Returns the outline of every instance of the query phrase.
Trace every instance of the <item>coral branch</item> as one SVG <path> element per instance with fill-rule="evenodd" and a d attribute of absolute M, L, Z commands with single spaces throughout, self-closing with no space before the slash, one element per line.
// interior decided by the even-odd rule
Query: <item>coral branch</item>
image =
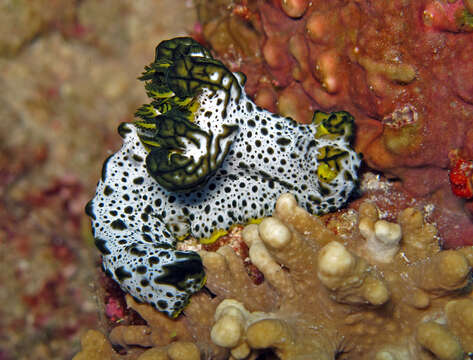
<path fill-rule="evenodd" d="M 89 330 L 82 336 L 81 341 L 82 350 L 75 356 L 74 356 L 73 360 L 110 360 L 114 352 L 109 342 L 106 338 L 101 332 L 94 330 Z"/>
<path fill-rule="evenodd" d="M 274 288 L 283 289 L 282 295 L 290 297 L 295 295 L 292 283 L 287 273 L 283 269 L 272 257 L 270 253 L 261 239 L 259 234 L 257 224 L 246 226 L 242 233 L 242 237 L 249 247 L 249 254 L 251 262 L 263 273 L 265 278 Z M 284 227 L 282 238 L 279 238 L 277 242 L 273 241 L 272 245 L 273 247 L 284 246 L 284 243 L 288 241 L 291 235 L 288 231 L 286 232 L 287 228 Z M 273 220 L 265 219 L 267 228 L 268 222 L 276 222 L 276 219 L 272 218 Z M 278 227 L 282 228 L 282 224 L 277 224 Z M 265 234 L 266 239 L 269 234 Z"/>
<path fill-rule="evenodd" d="M 359 225 L 358 225 L 360 233 L 366 240 L 364 248 L 366 251 L 368 257 L 374 261 L 387 263 L 391 262 L 398 251 L 400 246 L 399 245 L 402 235 L 401 225 L 400 224 L 388 222 L 384 220 L 378 220 L 378 215 L 376 207 L 372 204 L 367 202 L 361 204 L 359 211 L 360 213 Z"/>
<path fill-rule="evenodd" d="M 319 251 L 318 256 L 318 270 L 317 274 L 322 283 L 329 289 L 334 300 L 339 302 L 353 304 L 369 304 L 377 306 L 383 305 L 389 300 L 390 296 L 389 291 L 385 283 L 377 278 L 378 274 L 361 258 L 351 253 L 341 244 L 335 241 L 328 244 Z"/>
<path fill-rule="evenodd" d="M 445 311 L 447 318 L 447 323 L 450 329 L 460 341 L 465 351 L 469 352 L 473 352 L 473 299 L 462 299 L 458 300 L 453 300 L 446 304 Z"/>
<path fill-rule="evenodd" d="M 435 322 L 427 322 L 425 323 L 421 323 L 417 328 L 416 339 L 421 345 L 430 351 L 440 360 L 459 360 L 463 359 L 464 352 L 454 335 L 444 326 Z"/>
<path fill-rule="evenodd" d="M 439 295 L 443 295 L 450 292 L 463 289 L 471 283 L 470 274 L 471 268 L 465 256 L 460 251 L 454 250 L 447 250 L 436 254 L 424 262 L 416 265 L 411 269 L 412 275 L 419 287 L 431 293 Z"/>
<path fill-rule="evenodd" d="M 334 233 L 327 229 L 319 218 L 312 216 L 302 208 L 298 206 L 296 199 L 293 194 L 284 194 L 277 200 L 274 216 L 278 218 L 285 223 L 290 225 L 296 231 L 302 234 L 320 247 L 325 245 L 331 241 L 336 241 L 337 239 Z"/>
<path fill-rule="evenodd" d="M 228 246 L 223 246 L 216 252 L 209 252 L 201 251 L 200 254 L 207 273 L 208 279 L 207 286 L 213 293 L 220 294 L 225 298 L 231 298 L 240 301 L 252 311 L 254 308 L 255 304 L 264 309 L 272 309 L 275 304 L 278 300 L 278 296 L 269 288 L 267 282 L 260 285 L 255 285 L 248 276 L 241 260 Z"/>

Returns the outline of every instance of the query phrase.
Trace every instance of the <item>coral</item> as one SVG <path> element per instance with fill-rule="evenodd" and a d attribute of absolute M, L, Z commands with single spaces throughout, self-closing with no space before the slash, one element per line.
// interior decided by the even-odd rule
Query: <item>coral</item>
<path fill-rule="evenodd" d="M 206 285 L 212 296 L 206 290 L 193 295 L 183 317 L 171 320 L 146 304 L 138 304 L 127 294 L 128 305 L 139 311 L 148 324 L 143 326 L 124 325 L 114 328 L 109 336 L 112 342 L 134 350 L 133 344 L 152 348 L 146 352 L 161 353 L 174 343 L 179 346 L 190 341 L 196 345 L 202 359 L 254 359 L 270 350 L 280 359 L 418 359 L 464 359 L 471 350 L 473 304 L 471 291 L 472 247 L 459 250 L 440 251 L 434 225 L 426 222 L 421 212 L 412 208 L 406 208 L 397 214 L 398 220 L 388 222 L 389 236 L 384 230 L 377 234 L 374 224 L 381 222 L 381 228 L 385 227 L 380 210 L 370 202 L 361 202 L 359 209 L 317 218 L 298 205 L 293 195 L 285 194 L 278 199 L 273 215 L 256 224 L 247 225 L 240 233 L 241 239 L 248 245 L 250 261 L 264 274 L 264 281 L 258 286 L 249 279 L 244 262 L 230 246 L 224 245 L 216 251 L 200 251 L 208 278 Z M 384 237 L 397 239 L 395 250 L 378 258 L 370 251 L 372 242 L 378 242 Z M 329 229 L 337 229 L 338 236 Z"/>
<path fill-rule="evenodd" d="M 86 210 L 92 221 L 95 244 L 102 253 L 104 270 L 124 289 L 142 302 L 148 302 L 171 317 L 176 317 L 187 304 L 190 296 L 203 286 L 205 279 L 201 258 L 195 251 L 176 250 L 177 240 L 190 235 L 210 242 L 222 234 L 235 222 L 245 223 L 250 220 L 268 215 L 278 196 L 287 191 L 295 192 L 303 206 L 313 213 L 324 213 L 338 209 L 346 203 L 356 186 L 361 159 L 350 147 L 353 136 L 353 119 L 349 113 L 342 111 L 331 113 L 315 111 L 311 125 L 302 125 L 259 108 L 244 94 L 244 74 L 231 72 L 207 50 L 191 38 L 178 38 L 161 42 L 156 49 L 156 58 L 145 70 L 141 78 L 152 102 L 142 106 L 136 112 L 137 120 L 133 123 L 121 123 L 119 133 L 125 139 L 122 148 L 106 160 L 95 196 L 88 204 Z"/>
<path fill-rule="evenodd" d="M 200 351 L 194 343 L 182 341 L 176 341 L 168 345 L 150 349 L 142 352 L 135 358 L 138 360 L 200 360 Z M 88 359 L 95 360 L 112 360 L 117 356 L 110 343 L 103 334 L 95 330 L 89 330 L 81 339 L 82 350 L 72 359 L 75 360 L 84 360 Z M 138 337 L 144 334 L 137 333 Z"/>
<path fill-rule="evenodd" d="M 458 341 L 452 333 L 445 326 L 435 322 L 429 321 L 420 324 L 417 328 L 416 339 L 422 346 L 432 352 L 435 357 L 440 360 L 460 360 L 464 358 L 464 353 L 462 348 Z"/>
<path fill-rule="evenodd" d="M 319 220 L 307 214 L 303 221 L 285 222 L 288 218 L 295 219 L 294 213 L 304 212 L 290 195 L 284 195 L 278 200 L 274 217 L 266 219 L 259 225 L 249 225 L 243 232 L 244 241 L 254 242 L 254 237 L 259 236 L 266 250 L 277 264 L 286 269 L 284 282 L 269 281 L 282 296 L 281 305 L 273 312 L 249 312 L 241 303 L 226 300 L 218 306 L 229 309 L 219 309 L 212 332 L 222 345 L 226 339 L 233 339 L 226 346 L 237 352 L 248 347 L 252 349 L 273 348 L 280 359 L 324 358 L 331 359 L 338 351 L 340 358 L 380 358 L 402 352 L 399 348 L 410 349 L 403 358 L 414 359 L 433 353 L 440 359 L 459 359 L 469 348 L 462 348 L 461 341 L 468 344 L 470 324 L 466 319 L 464 325 L 458 325 L 462 330 L 455 332 L 454 326 L 440 324 L 439 308 L 447 307 L 442 316 L 446 316 L 456 303 L 444 300 L 468 287 L 471 275 L 471 268 L 461 252 L 452 250 L 438 253 L 429 259 L 421 253 L 409 253 L 406 260 L 401 239 L 399 252 L 380 262 L 373 259 L 369 262 L 354 251 L 363 252 L 360 245 L 367 240 L 360 235 L 354 236 L 344 245 L 340 238 L 331 239 L 310 230 L 319 226 Z M 419 220 L 412 209 L 405 209 L 403 216 L 403 238 L 421 233 L 432 242 L 436 235 L 428 229 L 420 230 L 418 226 Z M 364 203 L 359 212 L 359 224 L 371 216 L 372 221 L 379 216 L 372 204 Z M 274 275 L 273 266 L 260 268 L 264 275 L 267 269 Z M 459 306 L 457 312 L 468 312 L 466 305 Z M 422 219 L 421 228 L 429 227 Z M 396 238 L 401 232 L 396 229 Z"/>
<path fill-rule="evenodd" d="M 392 178 L 399 179 L 407 192 L 437 205 L 436 222 L 441 223 L 440 218 L 450 216 L 451 206 L 448 210 L 442 207 L 435 192 L 448 190 L 449 153 L 451 149 L 468 150 L 471 146 L 471 134 L 467 135 L 473 113 L 471 54 L 473 50 L 471 27 L 471 1 L 430 1 L 411 2 L 393 1 L 385 4 L 365 0 L 353 2 L 333 1 L 304 1 L 274 0 L 268 1 L 234 0 L 233 5 L 247 8 L 245 18 L 223 8 L 212 13 L 212 17 L 202 16 L 204 38 L 223 61 L 232 64 L 232 68 L 247 72 L 251 77 L 246 89 L 260 106 L 292 117 L 299 122 L 306 123 L 310 121 L 311 109 L 345 109 L 355 116 L 357 129 L 355 148 L 363 153 L 366 164 Z M 473 227 L 470 206 L 462 207 L 463 199 L 456 199 L 455 214 L 461 221 L 460 231 L 453 236 L 444 225 L 438 227 L 445 247 L 454 248 L 461 244 L 469 244 Z M 228 40 L 225 49 L 214 45 L 216 36 L 208 35 L 206 29 L 217 22 L 224 33 L 217 36 Z M 244 51 L 246 41 L 238 36 L 241 28 L 245 28 L 245 38 L 254 50 L 250 56 Z M 236 21 L 240 24 L 238 28 L 225 25 Z M 201 8 L 205 8 L 205 2 L 201 2 Z"/>
<path fill-rule="evenodd" d="M 462 347 L 469 352 L 473 352 L 473 299 L 463 299 L 459 300 L 451 300 L 445 307 L 448 327 L 452 332 L 461 342 Z"/>
<path fill-rule="evenodd" d="M 84 334 L 81 339 L 81 344 L 82 348 L 81 352 L 74 356 L 73 360 L 85 360 L 89 359 L 94 360 L 106 360 L 111 359 L 113 352 L 112 346 L 102 333 L 96 330 L 90 330 Z"/>
<path fill-rule="evenodd" d="M 394 256 L 399 251 L 399 241 L 401 240 L 402 234 L 401 226 L 396 223 L 389 222 L 385 220 L 379 220 L 379 215 L 375 205 L 368 202 L 361 204 L 359 210 L 359 222 L 358 227 L 361 235 L 365 238 L 366 242 L 364 247 L 366 250 L 367 256 L 377 262 L 391 262 Z"/>

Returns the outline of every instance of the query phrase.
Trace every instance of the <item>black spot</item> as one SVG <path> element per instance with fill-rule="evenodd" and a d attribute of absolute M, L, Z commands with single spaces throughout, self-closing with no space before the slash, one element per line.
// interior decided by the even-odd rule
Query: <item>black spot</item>
<path fill-rule="evenodd" d="M 142 279 L 140 282 L 140 283 L 143 287 L 147 287 L 149 285 L 149 281 L 146 279 Z"/>
<path fill-rule="evenodd" d="M 131 130 L 125 125 L 129 124 L 124 122 L 120 124 L 118 128 L 118 132 L 121 137 L 124 138 L 126 134 L 131 132 Z"/>
<path fill-rule="evenodd" d="M 164 257 L 168 259 L 170 258 L 170 256 L 169 252 L 163 251 L 161 251 L 157 254 L 161 257 Z"/>
<path fill-rule="evenodd" d="M 253 110 L 253 105 L 252 103 L 248 101 L 247 103 L 246 101 L 246 107 L 247 111 L 251 113 Z M 251 119 L 250 121 L 252 121 Z"/>
<path fill-rule="evenodd" d="M 155 256 L 151 256 L 148 260 L 149 264 L 152 266 L 157 264 L 161 261 L 160 260 L 159 258 Z"/>
<path fill-rule="evenodd" d="M 147 271 L 147 267 L 143 265 L 141 265 L 137 267 L 137 272 L 140 274 L 145 274 Z"/>
<path fill-rule="evenodd" d="M 321 195 L 323 195 L 325 197 L 329 195 L 330 193 L 330 189 L 324 186 L 323 187 L 320 183 L 320 191 Z"/>
<path fill-rule="evenodd" d="M 120 266 L 115 270 L 115 274 L 119 281 L 122 281 L 128 278 L 131 278 L 132 276 L 133 275 L 129 272 L 125 270 L 124 266 Z"/>
<path fill-rule="evenodd" d="M 154 248 L 159 249 L 157 248 L 162 249 L 173 249 L 173 246 L 170 244 L 166 242 L 159 242 L 157 243 L 153 244 Z"/>
<path fill-rule="evenodd" d="M 125 223 L 121 220 L 119 219 L 114 221 L 110 224 L 113 229 L 118 230 L 123 230 L 127 229 L 127 227 Z"/>
<path fill-rule="evenodd" d="M 129 249 L 130 254 L 134 255 L 139 257 L 144 256 L 147 254 L 146 251 L 138 249 L 138 248 L 134 246 Z"/>
<path fill-rule="evenodd" d="M 85 213 L 90 217 L 95 220 L 96 218 L 96 217 L 93 211 L 93 200 L 90 200 L 87 204 L 85 208 Z"/>
<path fill-rule="evenodd" d="M 345 171 L 344 173 L 344 177 L 345 181 L 350 182 L 354 180 L 352 175 L 349 171 Z"/>
<path fill-rule="evenodd" d="M 160 307 L 162 309 L 166 309 L 168 306 L 167 302 L 163 300 L 159 300 L 157 303 L 158 307 Z"/>
<path fill-rule="evenodd" d="M 106 245 L 107 241 L 99 238 L 96 238 L 95 241 L 94 240 L 96 246 L 102 254 L 107 255 L 111 254 L 110 250 L 106 247 Z"/>
<path fill-rule="evenodd" d="M 131 157 L 136 161 L 138 162 L 142 162 L 143 160 L 144 159 L 140 156 L 135 154 Z"/>
<path fill-rule="evenodd" d="M 137 185 L 139 185 L 143 184 L 144 180 L 144 178 L 143 177 L 139 177 L 134 179 L 133 178 L 133 183 Z"/>
<path fill-rule="evenodd" d="M 238 167 L 239 167 L 246 170 L 249 168 L 248 165 L 243 162 L 239 162 Z"/>
<path fill-rule="evenodd" d="M 112 194 L 114 191 L 111 187 L 107 185 L 104 189 L 104 195 L 108 196 Z"/>
<path fill-rule="evenodd" d="M 285 146 L 291 143 L 290 139 L 284 138 L 278 138 L 276 141 L 277 144 L 283 146 Z"/>
<path fill-rule="evenodd" d="M 144 241 L 151 243 L 153 242 L 153 240 L 150 235 L 146 234 L 142 234 L 142 237 Z"/>
<path fill-rule="evenodd" d="M 128 206 L 124 208 L 125 213 L 130 214 L 133 212 L 133 207 L 129 206 Z"/>
<path fill-rule="evenodd" d="M 321 199 L 320 198 L 313 195 L 309 195 L 309 197 L 308 197 L 310 201 L 316 203 L 314 204 L 319 204 L 321 203 Z"/>

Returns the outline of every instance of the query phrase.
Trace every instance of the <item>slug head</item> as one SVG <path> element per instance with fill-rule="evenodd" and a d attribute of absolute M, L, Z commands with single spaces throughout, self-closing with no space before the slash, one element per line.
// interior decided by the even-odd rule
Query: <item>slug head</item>
<path fill-rule="evenodd" d="M 204 119 L 196 119 L 203 96 L 223 96 L 219 109 L 224 119 L 229 101 L 239 101 L 242 90 L 238 78 L 219 61 L 212 58 L 210 52 L 191 38 L 177 38 L 160 43 L 156 49 L 156 58 L 145 70 L 140 79 L 146 82 L 145 87 L 152 102 L 140 107 L 135 115 L 140 118 L 135 124 L 139 130 L 140 139 L 149 151 L 146 161 L 148 172 L 157 182 L 169 191 L 192 191 L 204 185 L 221 165 L 230 148 L 233 131 L 237 130 L 237 125 L 222 125 L 217 134 L 203 128 L 200 123 Z"/>

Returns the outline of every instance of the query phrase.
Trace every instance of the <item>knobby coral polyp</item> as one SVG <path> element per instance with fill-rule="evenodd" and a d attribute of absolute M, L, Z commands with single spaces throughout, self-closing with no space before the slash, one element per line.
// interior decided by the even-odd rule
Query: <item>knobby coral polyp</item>
<path fill-rule="evenodd" d="M 140 301 L 149 303 L 171 317 L 176 317 L 189 301 L 189 297 L 204 286 L 205 276 L 201 258 L 196 252 L 176 250 L 177 241 L 189 235 L 212 240 L 235 223 L 242 223 L 269 215 L 279 196 L 287 192 L 295 193 L 300 204 L 311 212 L 318 214 L 336 210 L 345 204 L 356 186 L 360 157 L 351 147 L 354 125 L 353 117 L 347 112 L 326 113 L 316 110 L 311 125 L 302 125 L 259 108 L 247 97 L 243 88 L 245 78 L 243 74 L 231 72 L 207 50 L 190 38 L 178 38 L 158 44 L 155 61 L 146 67 L 142 77 L 151 102 L 138 108 L 136 122 L 120 124 L 119 131 L 124 140 L 122 148 L 106 160 L 95 196 L 86 207 L 91 218 L 95 242 L 103 256 L 103 266 L 107 274 L 120 284 L 121 288 Z"/>

